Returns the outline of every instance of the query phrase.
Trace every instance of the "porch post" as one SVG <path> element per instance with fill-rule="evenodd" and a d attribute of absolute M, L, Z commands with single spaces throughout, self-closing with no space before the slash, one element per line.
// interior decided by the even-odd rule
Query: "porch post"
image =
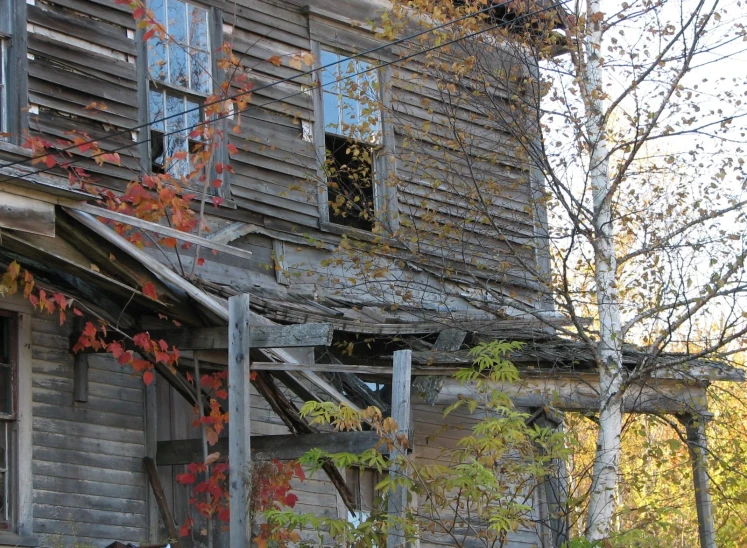
<path fill-rule="evenodd" d="M 410 424 L 411 351 L 412 350 L 400 350 L 393 353 L 393 367 L 392 390 L 391 415 L 398 425 L 398 435 L 408 436 Z M 398 486 L 395 491 L 390 494 L 388 502 L 388 512 L 389 516 L 405 517 L 407 511 L 408 497 L 408 490 Z M 405 533 L 400 523 L 390 524 L 387 537 L 387 548 L 401 548 L 405 546 Z M 405 464 L 393 462 L 389 471 L 390 475 L 407 474 L 407 468 Z M 398 445 L 391 456 L 399 456 Z M 406 454 L 403 450 L 400 454 Z"/>
<path fill-rule="evenodd" d="M 228 424 L 229 438 L 229 479 L 230 503 L 230 523 L 229 544 L 230 548 L 249 548 L 251 541 L 251 518 L 249 514 L 249 502 L 251 471 L 250 434 L 250 386 L 249 375 L 250 371 L 249 350 L 250 335 L 249 316 L 249 294 L 243 294 L 229 297 L 228 386 L 230 419 Z"/>
<path fill-rule="evenodd" d="M 697 415 L 689 414 L 678 417 L 686 428 L 687 441 L 692 463 L 700 543 L 700 548 L 716 548 L 714 523 L 707 465 L 707 441 L 705 429 L 708 420 L 713 417 L 711 413 L 701 412 Z"/>

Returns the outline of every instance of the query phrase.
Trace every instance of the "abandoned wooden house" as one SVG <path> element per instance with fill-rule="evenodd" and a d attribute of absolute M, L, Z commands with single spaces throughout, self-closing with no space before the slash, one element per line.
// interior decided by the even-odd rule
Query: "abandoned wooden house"
<path fill-rule="evenodd" d="M 475 149 L 477 169 L 490 176 L 481 155 L 491 155 L 503 168 L 491 207 L 500 223 L 493 233 L 476 225 L 453 173 L 419 161 L 434 147 L 413 137 L 411 128 L 438 122 L 439 89 L 420 74 L 416 59 L 397 64 L 402 52 L 356 21 L 376 20 L 387 7 L 386 0 L 152 0 L 147 4 L 167 24 L 173 43 L 145 41 L 129 7 L 110 0 L 0 0 L 0 235 L 0 273 L 17 263 L 49 294 L 59 292 L 76 302 L 86 319 L 98 317 L 130 335 L 145 330 L 176 345 L 183 353 L 175 370 L 156 364 L 156 380 L 147 386 L 107 353 L 72 352 L 82 324 L 73 318 L 62 324 L 19 294 L 0 296 L 0 546 L 107 546 L 116 541 L 153 545 L 173 539 L 188 513 L 188 489 L 174 481 L 187 463 L 203 460 L 200 430 L 191 425 L 203 394 L 187 379 L 202 369 L 228 370 L 231 422 L 219 448 L 239 472 L 253 458 L 297 459 L 306 449 L 355 450 L 375 443 L 370 433 L 319 433 L 297 414 L 295 405 L 312 398 L 363 407 L 375 404 L 407 426 L 415 459 L 434 459 L 458 437 L 432 435 L 449 421 L 469 422 L 469 415 L 443 419 L 442 410 L 467 390 L 449 376 L 468 361 L 466 349 L 484 339 L 522 340 L 528 344 L 513 356 L 523 379 L 502 388 L 536 420 L 558 421 L 554 410 L 593 410 L 598 405 L 593 357 L 584 346 L 553 334 L 551 301 L 538 289 L 548 264 L 539 241 L 545 223 L 540 206 L 526 207 L 540 190 L 498 127 L 482 128 L 467 103 L 456 117 L 493 145 Z M 229 43 L 255 88 L 241 126 L 224 128 L 234 148 L 221 151 L 232 172 L 224 171 L 217 191 L 223 205 L 205 209 L 209 231 L 196 235 L 99 207 L 96 197 L 69 182 L 62 172 L 31 161 L 31 152 L 21 146 L 27 133 L 53 141 L 76 131 L 95 137 L 103 151 L 119 151 L 121 164 L 97 163 L 81 152 L 70 157 L 95 177 L 98 185 L 120 193 L 140 172 L 189 171 L 188 158 L 166 166 L 167 158 L 194 146 L 188 132 L 220 71 L 217 45 Z M 707 363 L 693 373 L 665 372 L 631 392 L 625 408 L 632 412 L 707 413 L 705 390 L 711 380 L 742 380 L 736 372 Z M 346 517 L 349 510 L 365 511 L 371 489 L 367 472 L 326 469 L 296 487 L 299 511 Z M 561 485 L 544 484 L 531 491 L 526 525 L 511 536 L 510 547 L 558 547 L 568 536 Z M 332 64 L 366 51 L 355 63 L 360 87 L 373 90 L 382 106 L 366 129 L 375 137 L 362 139 L 349 128 L 371 108 L 323 85 L 339 81 Z M 369 182 L 351 203 L 362 203 L 377 217 L 350 212 L 342 174 L 332 175 L 323 165 L 351 163 L 350 141 L 362 146 Z M 232 484 L 230 532 L 217 533 L 216 546 L 248 547 L 245 486 Z M 697 460 L 695 477 L 702 546 L 714 546 L 705 462 Z M 379 230 L 421 229 L 423 259 L 408 257 Z M 453 224 L 473 227 L 470 237 L 439 248 L 429 235 Z M 148 235 L 154 244 L 138 248 L 110 226 L 121 221 Z M 370 261 L 356 257 L 355 245 L 377 245 L 383 239 L 388 248 Z M 489 303 L 479 288 L 488 285 L 505 289 L 506 302 Z M 314 71 L 287 61 L 294 53 L 314 52 Z M 162 237 L 193 245 L 179 252 L 154 245 Z M 435 533 L 419 540 L 422 547 L 450 545 Z M 690 429 L 695 453 L 703 436 L 701 420 Z M 625 356 L 634 365 L 644 358 L 631 348 Z M 545 315 L 545 324 L 524 311 L 529 309 Z M 179 541 L 182 546 L 201 543 L 195 538 Z M 150 283 L 157 301 L 142 290 Z M 249 384 L 248 368 L 258 372 Z"/>

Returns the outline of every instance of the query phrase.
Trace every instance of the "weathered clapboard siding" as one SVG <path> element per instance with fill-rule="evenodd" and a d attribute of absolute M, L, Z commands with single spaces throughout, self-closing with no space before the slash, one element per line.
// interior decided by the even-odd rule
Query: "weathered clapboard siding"
<path fill-rule="evenodd" d="M 145 453 L 143 387 L 142 381 L 123 370 L 115 361 L 106 356 L 91 356 L 89 363 L 89 401 L 84 404 L 73 404 L 73 357 L 68 351 L 71 326 L 59 326 L 56 317 L 37 315 L 32 323 L 33 479 L 34 532 L 42 538 L 45 545 L 69 545 L 76 541 L 103 547 L 115 540 L 140 542 L 147 538 L 146 485 L 141 461 Z"/>
<path fill-rule="evenodd" d="M 120 151 L 122 167 L 107 164 L 100 166 L 89 160 L 81 160 L 79 164 L 91 173 L 101 176 L 101 182 L 116 189 L 124 186 L 141 168 L 137 149 L 129 132 L 114 138 L 106 138 L 107 133 L 136 126 L 139 120 L 137 95 L 136 58 L 137 50 L 134 38 L 134 19 L 120 7 L 112 3 L 77 0 L 62 0 L 58 2 L 39 1 L 27 7 L 29 104 L 35 109 L 28 117 L 31 134 L 40 134 L 51 140 L 55 138 L 68 139 L 71 131 L 83 132 L 97 139 L 102 149 L 111 150 L 131 145 Z M 85 108 L 93 103 L 107 106 L 105 111 Z"/>
<path fill-rule="evenodd" d="M 465 410 L 457 410 L 443 417 L 444 406 L 431 407 L 423 404 L 415 404 L 412 408 L 412 415 L 414 435 L 414 454 L 418 464 L 438 463 L 447 465 L 450 461 L 450 450 L 456 448 L 459 440 L 471 434 L 471 429 L 481 417 L 481 410 L 472 415 Z M 510 535 L 506 546 L 513 548 L 535 548 L 542 545 L 542 540 L 536 531 L 529 526 L 525 526 Z M 454 543 L 453 539 L 445 533 L 436 531 L 425 535 L 419 544 L 423 548 L 436 548 Z M 527 517 L 529 521 L 539 520 L 539 509 L 532 504 L 532 494 L 528 493 L 526 503 L 532 507 L 532 511 Z M 467 537 L 465 546 L 478 546 L 483 544 L 476 541 L 472 545 Z"/>

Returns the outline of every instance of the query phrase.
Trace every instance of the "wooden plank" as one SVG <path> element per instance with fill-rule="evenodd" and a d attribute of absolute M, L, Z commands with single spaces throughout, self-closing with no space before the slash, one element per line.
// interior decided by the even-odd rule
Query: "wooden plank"
<path fill-rule="evenodd" d="M 140 219 L 127 215 L 84 203 L 80 203 L 64 208 L 68 213 L 72 210 L 88 213 L 92 215 L 104 218 L 153 232 L 161 235 L 175 238 L 178 240 L 193 243 L 209 249 L 230 254 L 242 258 L 250 259 L 252 255 L 250 251 L 212 241 L 206 238 Z"/>
<path fill-rule="evenodd" d="M 281 348 L 327 346 L 332 343 L 333 329 L 332 324 L 322 323 L 306 323 L 308 324 L 263 326 L 252 325 L 249 335 L 248 348 Z M 150 331 L 151 338 L 157 340 L 161 339 L 181 350 L 227 350 L 229 346 L 228 340 L 229 332 L 229 327 L 211 327 L 209 328 L 194 328 L 159 330 Z"/>
<path fill-rule="evenodd" d="M 328 453 L 350 452 L 358 454 L 379 444 L 379 435 L 371 430 L 362 432 L 338 432 L 280 435 L 261 436 L 252 435 L 250 444 L 253 458 L 259 460 L 296 460 L 311 450 L 317 448 Z M 189 440 L 158 441 L 156 461 L 158 466 L 171 465 L 185 465 L 190 463 L 203 461 L 201 439 L 187 439 Z M 218 452 L 221 456 L 219 460 L 224 460 L 228 457 L 229 442 L 227 438 L 222 438 L 209 449 L 211 453 Z"/>
<path fill-rule="evenodd" d="M 229 425 L 229 463 L 230 519 L 229 544 L 230 548 L 244 548 L 251 545 L 251 517 L 249 513 L 249 505 L 251 469 L 251 429 L 249 416 L 251 404 L 249 375 L 250 363 L 249 356 L 251 335 L 250 320 L 250 299 L 248 293 L 229 297 L 229 355 L 228 376 L 229 410 L 231 418 Z"/>
<path fill-rule="evenodd" d="M 54 237 L 55 233 L 55 214 L 53 205 L 21 196 L 0 191 L 0 227 Z"/>
<path fill-rule="evenodd" d="M 33 524 L 32 493 L 32 486 L 36 480 L 33 474 L 32 465 L 33 448 L 32 371 L 31 367 L 32 359 L 32 313 L 19 313 L 17 317 L 18 341 L 18 361 L 20 365 L 18 369 L 17 392 L 18 399 L 17 446 L 21 458 L 17 460 L 18 512 L 18 533 L 22 535 L 32 535 L 34 531 Z"/>
<path fill-rule="evenodd" d="M 395 351 L 393 356 L 394 372 L 392 384 L 392 418 L 398 423 L 398 436 L 409 436 L 411 405 L 410 398 L 412 350 Z M 390 516 L 398 516 L 399 520 L 395 519 L 390 526 L 387 538 L 387 548 L 402 548 L 407 544 L 402 521 L 407 513 L 408 491 L 399 485 L 389 496 L 388 503 L 388 512 Z M 407 465 L 399 459 L 395 459 L 390 466 L 390 476 L 395 476 L 407 474 Z M 404 457 L 408 448 L 398 444 L 394 448 L 398 457 Z"/>
<path fill-rule="evenodd" d="M 162 520 L 167 530 L 170 539 L 172 539 L 172 546 L 179 548 L 178 540 L 179 535 L 167 503 L 154 461 L 149 457 L 144 457 L 143 461 L 145 469 L 158 505 Z"/>
<path fill-rule="evenodd" d="M 154 273 L 183 291 L 220 318 L 228 320 L 228 312 L 223 304 L 214 297 L 201 290 L 137 247 L 108 227 L 102 224 L 89 214 L 73 210 L 68 210 L 69 214 L 84 225 L 141 263 Z"/>

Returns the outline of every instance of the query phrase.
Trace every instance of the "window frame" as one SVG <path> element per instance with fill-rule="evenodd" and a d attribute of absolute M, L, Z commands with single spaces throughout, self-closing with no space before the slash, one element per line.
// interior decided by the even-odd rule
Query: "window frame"
<path fill-rule="evenodd" d="M 378 143 L 369 143 L 358 141 L 371 147 L 372 157 L 372 183 L 375 220 L 391 231 L 397 230 L 399 223 L 396 189 L 390 187 L 386 182 L 395 170 L 394 157 L 394 135 L 391 122 L 386 113 L 392 103 L 388 87 L 391 80 L 391 70 L 387 67 L 375 67 L 380 60 L 372 57 L 362 60 L 373 65 L 378 83 L 378 98 L 382 105 L 379 122 L 381 136 Z M 312 95 L 314 116 L 312 128 L 312 136 L 317 158 L 317 169 L 316 176 L 318 181 L 317 196 L 320 229 L 339 234 L 350 234 L 368 238 L 372 236 L 372 231 L 346 225 L 333 223 L 330 219 L 328 184 L 324 166 L 326 159 L 326 135 L 345 136 L 328 130 L 325 126 L 324 109 L 324 96 L 321 73 L 323 51 L 343 56 L 355 55 L 333 44 L 312 41 L 311 45 L 314 58 L 314 71 Z"/>
<path fill-rule="evenodd" d="M 27 39 L 26 20 L 26 0 L 0 0 L 0 20 L 7 22 L 5 27 L 0 26 L 0 64 L 2 64 L 4 88 L 0 101 L 0 132 L 10 134 L 6 137 L 0 137 L 0 142 L 12 145 L 21 145 L 28 122 L 27 107 L 28 101 Z M 13 93 L 8 93 L 9 82 L 13 82 Z"/>
<path fill-rule="evenodd" d="M 149 53 L 151 44 L 143 40 L 145 29 L 138 29 L 135 38 L 138 44 L 138 66 L 140 124 L 144 126 L 147 137 L 138 138 L 140 145 L 139 151 L 146 171 L 153 172 L 152 141 L 153 136 L 150 97 L 152 91 L 178 98 L 185 102 L 195 102 L 200 106 L 199 117 L 204 122 L 203 102 L 211 95 L 215 81 L 221 81 L 224 73 L 218 66 L 214 44 L 223 44 L 223 16 L 221 10 L 192 0 L 181 0 L 184 4 L 197 7 L 207 12 L 207 19 L 206 23 L 208 64 L 210 69 L 209 90 L 205 93 L 181 85 L 156 79 L 151 75 Z M 227 164 L 229 160 L 226 146 L 221 146 L 214 153 L 214 161 L 207 176 L 209 182 L 219 178 L 223 184 L 217 189 L 208 184 L 208 194 L 219 196 L 224 199 L 223 207 L 236 207 L 230 200 L 230 185 L 228 171 L 218 174 L 213 164 L 218 163 Z M 228 135 L 228 120 L 224 119 L 218 122 L 224 136 Z M 201 190 L 193 185 L 189 185 L 189 191 Z M 165 154 L 166 145 L 165 137 L 163 146 Z M 187 142 L 195 141 L 187 136 Z M 166 133 L 165 129 L 155 131 Z M 178 178 L 178 173 L 171 175 Z"/>

